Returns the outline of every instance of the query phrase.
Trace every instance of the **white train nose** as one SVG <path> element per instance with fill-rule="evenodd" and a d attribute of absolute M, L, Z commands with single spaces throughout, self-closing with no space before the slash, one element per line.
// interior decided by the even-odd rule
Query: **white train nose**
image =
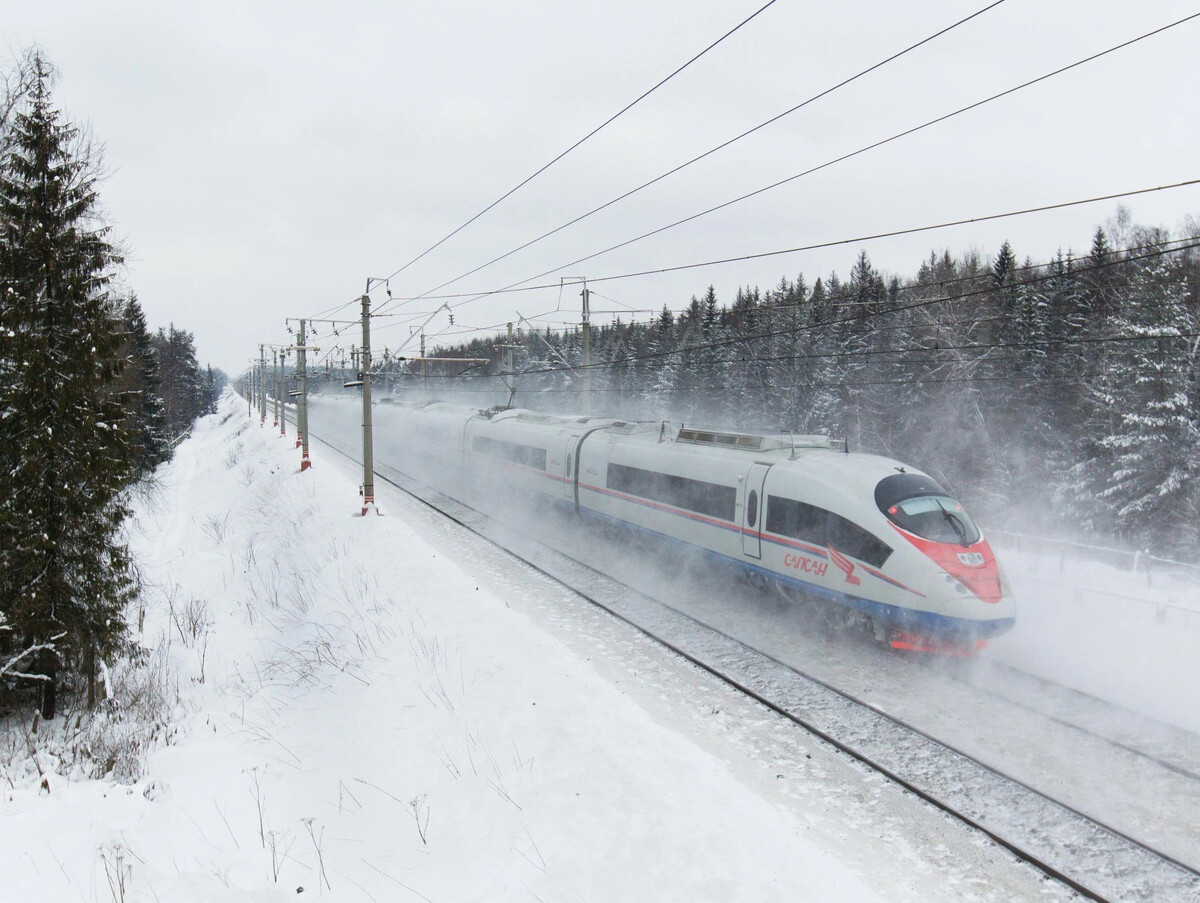
<path fill-rule="evenodd" d="M 953 592 L 943 596 L 937 609 L 939 614 L 946 618 L 951 618 L 960 623 L 964 631 L 985 636 L 993 636 L 1006 631 L 1011 628 L 1016 615 L 1016 606 L 1014 596 L 1004 586 L 1000 598 L 994 602 L 985 602 L 972 593 Z"/>

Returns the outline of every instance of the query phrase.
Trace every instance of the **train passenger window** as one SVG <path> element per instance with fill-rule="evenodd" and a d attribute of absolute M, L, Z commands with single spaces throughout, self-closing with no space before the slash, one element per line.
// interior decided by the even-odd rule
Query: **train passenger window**
<path fill-rule="evenodd" d="M 818 546 L 831 546 L 841 552 L 876 567 L 881 567 L 892 553 L 892 548 L 868 531 L 839 515 L 809 504 L 776 496 L 769 496 L 767 501 L 766 528 L 768 532 L 800 540 Z"/>
<path fill-rule="evenodd" d="M 841 516 L 829 513 L 827 525 L 827 544 L 840 552 L 865 562 L 875 567 L 881 567 L 890 555 L 892 549 L 868 531 Z"/>
<path fill-rule="evenodd" d="M 544 449 L 501 440 L 492 439 L 488 437 L 475 437 L 472 443 L 472 450 L 478 453 L 500 458 L 521 465 L 539 469 L 544 471 L 546 466 L 546 453 Z"/>
<path fill-rule="evenodd" d="M 757 491 L 751 490 L 747 500 L 747 526 L 754 527 L 756 522 L 758 505 Z"/>
<path fill-rule="evenodd" d="M 732 522 L 735 518 L 737 493 L 735 488 L 614 463 L 610 463 L 607 468 L 606 485 L 610 489 Z"/>
<path fill-rule="evenodd" d="M 767 496 L 766 528 L 769 532 L 797 539 L 824 547 L 826 540 L 826 524 L 827 512 L 820 508 L 802 502 L 775 496 Z"/>

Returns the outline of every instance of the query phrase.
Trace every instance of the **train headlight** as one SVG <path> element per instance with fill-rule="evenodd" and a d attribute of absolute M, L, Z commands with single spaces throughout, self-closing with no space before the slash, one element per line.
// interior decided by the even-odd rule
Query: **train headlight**
<path fill-rule="evenodd" d="M 951 574 L 943 572 L 942 576 L 953 588 L 958 593 L 961 595 L 970 595 L 971 591 L 959 580 Z"/>

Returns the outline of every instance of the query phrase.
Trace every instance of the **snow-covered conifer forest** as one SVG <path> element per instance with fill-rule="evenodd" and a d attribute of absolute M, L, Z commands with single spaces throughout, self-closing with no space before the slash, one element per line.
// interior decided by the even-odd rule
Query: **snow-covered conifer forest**
<path fill-rule="evenodd" d="M 598 323 L 591 328 L 591 409 L 594 414 L 823 434 L 847 439 L 851 447 L 914 462 L 952 487 L 991 525 L 1120 545 L 1166 556 L 1186 556 L 1200 544 L 1200 380 L 1197 309 L 1200 298 L 1200 222 L 1188 218 L 1176 236 L 1161 228 L 1135 225 L 1123 207 L 1099 227 L 1088 249 L 1060 249 L 1049 261 L 1021 260 L 1007 242 L 992 255 L 932 251 L 910 276 L 880 273 L 862 250 L 846 275 L 784 278 L 772 288 L 746 287 L 722 304 L 711 287 L 682 306 L 672 298 L 651 321 Z M 516 405 L 571 413 L 581 408 L 581 330 L 517 329 Z M 436 349 L 437 355 L 493 359 L 492 366 L 424 376 L 400 362 L 385 364 L 384 374 L 407 391 L 448 400 L 510 395 L 496 374 L 503 368 L 498 336 Z"/>
<path fill-rule="evenodd" d="M 55 106 L 53 66 L 35 51 L 8 70 L 0 96 L 0 868 L 0 900 L 269 900 L 314 894 L 336 900 L 1071 900 L 1071 890 L 856 759 L 586 602 L 586 598 L 379 479 L 380 518 L 359 516 L 358 467 L 321 438 L 356 436 L 362 410 L 355 364 L 330 353 L 310 363 L 312 470 L 298 468 L 288 363 L 273 388 L 284 423 L 252 408 L 250 384 L 200 364 L 192 333 L 174 323 L 153 330 L 154 298 L 143 304 L 123 271 L 124 248 L 104 216 L 101 141 Z M 1172 778 L 1194 777 L 1200 704 L 1177 697 L 1200 653 L 1200 582 L 1181 568 L 1150 572 L 1140 561 L 1191 561 L 1200 543 L 1200 221 L 1146 227 L 1117 207 L 1082 249 L 935 249 L 909 273 L 882 273 L 861 250 L 843 273 L 794 275 L 720 299 L 712 285 L 636 319 L 615 309 L 593 316 L 587 368 L 581 330 L 531 327 L 428 348 L 437 363 L 419 367 L 384 346 L 373 370 L 378 405 L 431 399 L 830 437 L 916 465 L 944 482 L 999 542 L 1021 615 L 987 653 L 953 666 L 899 654 L 728 579 L 701 573 L 688 618 L 715 611 L 780 656 L 808 654 L 851 672 L 864 660 L 877 706 L 956 731 L 980 762 L 1011 740 L 1013 768 L 1053 783 L 1050 762 L 1073 749 L 1078 725 L 1059 713 L 1044 719 L 1053 740 L 976 713 L 975 678 L 1015 670 L 1064 710 L 1081 700 L 1124 739 L 1112 762 L 1143 740 L 1185 760 Z M 1138 815 L 1145 787 L 1098 788 L 1079 781 L 1079 808 L 1108 805 Z M 1131 556 L 1133 567 L 1048 551 L 1047 536 Z M 1184 816 L 1163 828 L 1192 863 L 1200 846 Z M 617 544 L 618 568 L 661 574 Z M 986 711 L 1011 714 L 1021 703 L 997 697 Z M 573 540 L 606 548 L 613 537 L 598 531 Z M 1187 813 L 1190 795 L 1163 802 Z"/>
<path fill-rule="evenodd" d="M 110 662 L 138 655 L 126 615 L 139 594 L 139 576 L 124 536 L 130 501 L 199 414 L 212 410 L 224 382 L 221 373 L 199 367 L 191 334 L 173 324 L 152 334 L 139 299 L 121 280 L 122 253 L 101 213 L 99 194 L 103 163 L 98 140 L 68 121 L 53 103 L 54 69 L 37 51 L 25 55 L 6 75 L 0 96 L 0 703 L 6 711 L 23 710 L 35 699 L 39 718 L 54 719 L 60 708 L 60 689 L 67 691 L 69 706 L 82 693 L 89 708 L 97 704 L 97 677 Z"/>

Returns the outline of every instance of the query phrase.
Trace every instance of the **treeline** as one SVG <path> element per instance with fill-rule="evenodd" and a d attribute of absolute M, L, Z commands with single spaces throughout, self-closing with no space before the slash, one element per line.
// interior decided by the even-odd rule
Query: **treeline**
<path fill-rule="evenodd" d="M 173 326 L 150 333 L 140 304 L 135 295 L 114 304 L 120 318 L 118 325 L 123 332 L 123 341 L 119 354 L 123 366 L 113 385 L 113 391 L 129 403 L 129 414 L 124 424 L 134 438 L 136 450 L 136 473 L 139 478 L 145 477 L 159 464 L 169 459 L 173 446 L 188 433 L 197 417 L 215 411 L 217 401 L 227 382 L 226 374 L 209 366 L 202 368 L 198 362 L 193 334 Z"/>
<path fill-rule="evenodd" d="M 726 305 L 710 289 L 678 315 L 667 308 L 652 322 L 592 327 L 592 413 L 833 435 L 846 438 L 852 448 L 883 453 L 926 469 L 967 499 L 989 524 L 1023 530 L 1067 531 L 1114 539 L 1169 555 L 1194 549 L 1200 538 L 1200 497 L 1195 478 L 1200 465 L 1200 371 L 1197 367 L 1197 299 L 1200 280 L 1200 228 L 1191 222 L 1177 241 L 1161 229 L 1133 226 L 1122 209 L 1095 237 L 1085 256 L 1061 251 L 1049 262 L 1020 261 L 1007 241 L 992 258 L 932 252 L 909 279 L 883 274 L 862 251 L 846 276 L 784 279 L 772 289 L 744 288 Z M 582 403 L 581 332 L 518 332 L 514 404 L 578 412 Z M 503 368 L 500 336 L 437 350 L 437 355 L 492 358 L 491 375 Z M 452 398 L 485 384 L 477 375 L 425 380 L 425 389 Z"/>
<path fill-rule="evenodd" d="M 138 591 L 136 572 L 123 536 L 131 488 L 170 455 L 172 443 L 198 415 L 213 408 L 224 377 L 198 365 L 192 335 L 174 327 L 151 334 L 137 298 L 116 296 L 110 285 L 122 259 L 98 210 L 98 154 L 89 140 L 50 104 L 51 67 L 36 53 L 28 55 L 5 81 L 0 102 L 0 703 L 6 706 L 34 692 L 43 718 L 56 715 L 60 684 L 87 686 L 89 705 L 95 700 L 95 677 L 101 662 L 134 652 L 124 608 Z"/>

